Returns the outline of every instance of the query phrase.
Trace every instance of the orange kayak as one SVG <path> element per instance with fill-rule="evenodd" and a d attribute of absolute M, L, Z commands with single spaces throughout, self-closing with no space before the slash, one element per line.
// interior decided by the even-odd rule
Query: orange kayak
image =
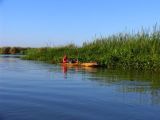
<path fill-rule="evenodd" d="M 95 62 L 90 62 L 92 63 L 82 63 L 81 66 L 88 67 L 97 67 L 99 65 Z"/>
<path fill-rule="evenodd" d="M 61 63 L 61 65 L 66 66 L 76 66 L 89 67 L 97 67 L 99 65 L 95 62 L 91 62 L 93 63 Z"/>

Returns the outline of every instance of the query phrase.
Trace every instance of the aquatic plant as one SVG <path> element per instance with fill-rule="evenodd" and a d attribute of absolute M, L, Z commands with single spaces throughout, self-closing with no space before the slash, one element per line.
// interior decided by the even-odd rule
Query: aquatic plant
<path fill-rule="evenodd" d="M 28 49 L 26 53 L 25 59 L 36 60 L 46 61 L 54 63 L 59 63 L 61 60 L 64 54 L 66 54 L 71 58 L 78 58 L 80 62 L 84 62 L 95 61 L 99 63 L 99 65 L 104 66 L 110 68 L 118 68 L 128 69 L 149 70 L 154 70 L 156 71 L 160 69 L 160 30 L 158 26 L 156 24 L 151 31 L 146 30 L 142 29 L 142 30 L 136 33 L 122 33 L 116 34 L 106 37 L 97 38 L 91 42 L 85 42 L 82 47 L 78 47 L 75 45 L 70 45 L 58 47 L 46 48 L 38 48 Z"/>
<path fill-rule="evenodd" d="M 26 52 L 24 51 L 30 48 L 15 47 L 1 47 L 0 50 L 0 54 L 24 54 Z"/>

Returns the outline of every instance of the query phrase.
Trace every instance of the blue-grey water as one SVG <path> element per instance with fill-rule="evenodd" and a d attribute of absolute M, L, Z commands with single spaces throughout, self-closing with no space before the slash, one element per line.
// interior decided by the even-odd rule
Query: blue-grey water
<path fill-rule="evenodd" d="M 21 60 L 15 57 L 0 56 L 0 120 L 160 120 L 160 86 L 159 73 L 149 72 L 122 71 L 102 69 L 103 68 L 82 68 L 76 67 L 68 68 L 64 66 L 49 64 L 44 63 L 40 62 Z"/>

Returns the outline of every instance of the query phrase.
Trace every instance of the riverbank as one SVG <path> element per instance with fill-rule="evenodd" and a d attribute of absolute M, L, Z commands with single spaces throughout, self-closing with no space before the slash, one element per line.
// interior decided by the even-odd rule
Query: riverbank
<path fill-rule="evenodd" d="M 73 44 L 67 45 L 68 46 L 56 47 L 37 48 L 29 49 L 27 50 L 26 55 L 23 59 L 33 60 L 44 61 L 51 63 L 59 63 L 61 60 L 64 54 L 66 54 L 70 58 L 77 58 L 82 62 L 88 62 L 93 61 L 97 62 L 100 66 L 103 66 L 109 68 L 115 68 L 129 69 L 144 70 L 148 70 L 159 71 L 160 69 L 160 28 L 159 30 L 157 26 L 153 28 L 152 32 L 147 32 L 144 30 L 135 34 L 125 33 L 121 33 L 107 37 L 97 39 L 92 42 L 86 43 L 84 43 L 82 47 L 78 47 Z"/>
<path fill-rule="evenodd" d="M 30 48 L 15 47 L 1 47 L 0 50 L 0 54 L 5 54 L 3 55 L 9 54 L 11 54 L 16 55 L 14 54 L 23 55 L 25 51 L 26 50 Z"/>
<path fill-rule="evenodd" d="M 159 71 L 160 69 L 160 29 L 156 26 L 155 26 L 152 31 L 148 32 L 144 30 L 142 30 L 139 32 L 135 34 L 127 33 L 121 33 L 113 35 L 108 37 L 104 37 L 96 39 L 92 42 L 84 43 L 83 46 L 79 47 L 73 44 L 65 45 L 67 46 L 56 47 L 34 48 L 32 48 L 26 49 L 24 53 L 27 54 L 22 59 L 43 61 L 51 63 L 60 63 L 65 53 L 69 58 L 78 58 L 80 62 L 89 62 L 91 61 L 96 62 L 101 66 L 109 68 L 114 68 L 127 69 L 146 70 Z"/>

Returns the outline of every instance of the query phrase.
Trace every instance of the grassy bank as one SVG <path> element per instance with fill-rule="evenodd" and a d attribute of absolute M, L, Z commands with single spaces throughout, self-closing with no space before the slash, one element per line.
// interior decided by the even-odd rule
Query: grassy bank
<path fill-rule="evenodd" d="M 26 52 L 24 51 L 28 49 L 29 48 L 16 47 L 1 47 L 0 50 L 0 54 L 24 54 Z"/>
<path fill-rule="evenodd" d="M 102 66 L 109 67 L 107 68 L 112 68 L 116 67 L 126 69 L 150 70 L 152 70 L 156 71 L 160 70 L 160 29 L 156 26 L 155 26 L 152 31 L 148 32 L 144 30 L 142 30 L 139 32 L 135 34 L 125 33 L 121 33 L 107 37 L 100 38 L 88 43 L 84 43 L 82 47 L 77 47 L 74 45 L 69 45 L 60 47 L 46 48 L 35 48 L 27 50 L 27 53 L 24 59 L 35 60 L 45 61 L 53 63 L 58 63 L 61 61 L 63 54 L 67 54 L 68 57 L 73 58 L 78 58 L 82 62 L 96 61 L 97 62 Z"/>

